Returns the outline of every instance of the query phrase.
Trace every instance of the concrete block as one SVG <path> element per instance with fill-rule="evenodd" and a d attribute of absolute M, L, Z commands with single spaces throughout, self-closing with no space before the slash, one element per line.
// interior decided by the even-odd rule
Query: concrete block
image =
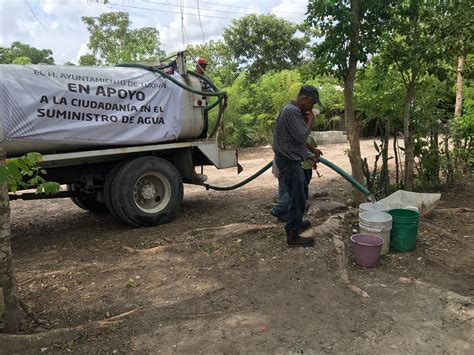
<path fill-rule="evenodd" d="M 311 134 L 316 141 L 318 145 L 342 143 L 346 143 L 348 141 L 345 132 L 341 131 L 312 131 Z"/>

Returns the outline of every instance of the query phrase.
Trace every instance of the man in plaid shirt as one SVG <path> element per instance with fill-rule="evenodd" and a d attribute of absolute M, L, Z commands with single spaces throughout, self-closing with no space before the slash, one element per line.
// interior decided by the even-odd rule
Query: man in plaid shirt
<path fill-rule="evenodd" d="M 285 227 L 288 246 L 312 246 L 314 243 L 314 239 L 300 236 L 299 232 L 303 229 L 309 228 L 311 224 L 309 220 L 303 220 L 304 211 L 306 206 L 305 183 L 305 178 L 301 163 L 308 158 L 306 141 L 314 121 L 314 116 L 312 112 L 314 104 L 322 105 L 319 99 L 319 94 L 316 88 L 310 85 L 306 85 L 301 88 L 296 100 L 290 102 L 281 112 L 274 126 L 273 141 L 273 150 L 275 154 L 275 163 L 279 171 L 281 181 L 282 181 L 289 196 L 289 202 L 287 220 Z M 316 157 L 312 158 L 316 161 Z"/>

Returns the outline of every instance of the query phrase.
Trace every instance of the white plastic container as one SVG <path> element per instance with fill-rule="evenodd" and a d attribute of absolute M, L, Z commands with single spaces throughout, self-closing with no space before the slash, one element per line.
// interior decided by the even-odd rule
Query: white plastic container
<path fill-rule="evenodd" d="M 359 213 L 359 228 L 361 234 L 367 234 L 379 236 L 384 239 L 384 243 L 381 250 L 380 255 L 384 255 L 388 253 L 390 246 L 390 237 L 392 226 L 392 216 L 386 212 L 371 211 L 367 212 Z"/>
<path fill-rule="evenodd" d="M 390 208 L 390 206 L 386 204 L 379 202 L 373 202 L 375 203 L 369 202 L 365 202 L 367 203 L 361 203 L 359 206 L 359 215 L 360 217 L 361 213 L 368 212 L 387 212 Z"/>

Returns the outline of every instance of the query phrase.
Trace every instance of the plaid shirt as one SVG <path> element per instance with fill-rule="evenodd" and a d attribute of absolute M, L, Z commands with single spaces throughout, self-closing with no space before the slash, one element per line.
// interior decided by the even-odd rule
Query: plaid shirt
<path fill-rule="evenodd" d="M 305 122 L 304 119 L 303 113 L 297 105 L 292 101 L 286 106 L 282 110 L 274 126 L 273 139 L 273 150 L 276 156 L 283 157 L 291 160 L 300 161 L 304 160 L 308 158 L 308 153 L 306 147 L 306 141 L 310 131 Z"/>

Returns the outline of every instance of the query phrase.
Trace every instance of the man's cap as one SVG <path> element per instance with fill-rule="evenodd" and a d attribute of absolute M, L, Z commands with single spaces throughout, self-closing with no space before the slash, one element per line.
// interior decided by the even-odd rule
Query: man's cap
<path fill-rule="evenodd" d="M 316 87 L 309 85 L 305 85 L 303 86 L 302 86 L 299 93 L 300 95 L 304 95 L 313 99 L 318 105 L 322 106 L 321 102 L 319 98 L 319 93 Z"/>
<path fill-rule="evenodd" d="M 200 57 L 197 62 L 197 64 L 201 65 L 199 66 L 207 65 L 207 64 L 206 60 L 202 57 Z"/>

